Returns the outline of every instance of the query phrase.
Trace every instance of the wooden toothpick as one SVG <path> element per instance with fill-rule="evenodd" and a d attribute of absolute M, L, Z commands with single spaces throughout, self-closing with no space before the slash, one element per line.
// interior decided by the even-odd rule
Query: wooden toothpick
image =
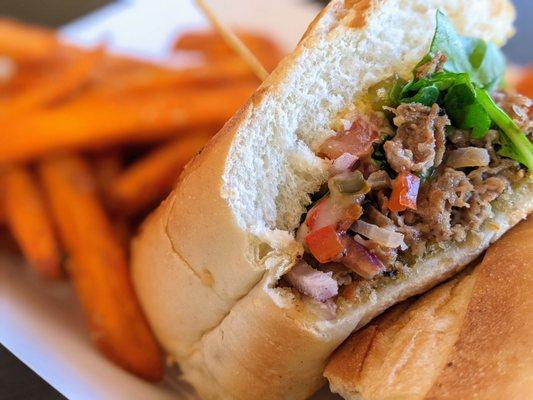
<path fill-rule="evenodd" d="M 205 0 L 196 0 L 196 2 L 202 10 L 215 29 L 222 37 L 231 49 L 247 63 L 257 77 L 262 81 L 266 79 L 268 75 L 267 71 L 257 58 L 243 42 L 219 19 L 207 3 Z"/>

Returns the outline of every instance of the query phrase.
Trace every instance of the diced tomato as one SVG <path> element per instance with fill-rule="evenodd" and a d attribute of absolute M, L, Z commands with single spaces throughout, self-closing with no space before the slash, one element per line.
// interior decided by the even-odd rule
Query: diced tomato
<path fill-rule="evenodd" d="M 357 157 L 361 157 L 371 153 L 373 143 L 379 140 L 379 132 L 375 125 L 367 118 L 359 116 L 353 122 L 349 129 L 340 132 L 325 141 L 320 148 L 320 153 L 332 160 L 336 159 L 345 153 L 349 153 Z"/>
<path fill-rule="evenodd" d="M 307 247 L 313 256 L 321 263 L 331 262 L 341 256 L 344 250 L 344 245 L 341 240 L 341 238 L 334 226 L 330 225 L 310 233 L 305 239 Z"/>
<path fill-rule="evenodd" d="M 317 224 L 317 222 L 320 216 L 325 210 L 325 209 L 328 205 L 329 197 L 328 195 L 320 200 L 319 201 L 308 213 L 305 223 L 309 228 L 311 230 L 313 230 Z"/>
<path fill-rule="evenodd" d="M 412 174 L 405 171 L 402 171 L 392 183 L 392 192 L 388 204 L 388 208 L 392 211 L 397 212 L 407 210 L 405 208 L 416 209 L 417 205 L 417 199 L 420 183 L 420 178 Z"/>
<path fill-rule="evenodd" d="M 362 207 L 358 204 L 344 204 L 332 201 L 331 196 L 328 195 L 319 201 L 308 213 L 305 224 L 309 229 L 309 231 L 314 231 L 330 225 L 342 231 L 348 230 L 353 223 L 362 215 Z"/>
<path fill-rule="evenodd" d="M 330 175 L 334 175 L 349 171 L 351 171 L 352 168 L 358 160 L 359 158 L 349 153 L 343 153 L 342 155 L 336 158 L 332 164 L 330 171 Z"/>

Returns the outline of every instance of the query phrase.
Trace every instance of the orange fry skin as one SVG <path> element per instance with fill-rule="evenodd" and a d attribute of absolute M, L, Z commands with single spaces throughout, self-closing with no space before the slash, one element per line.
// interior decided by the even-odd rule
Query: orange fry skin
<path fill-rule="evenodd" d="M 97 71 L 95 81 L 97 85 L 94 92 L 114 94 L 118 92 L 127 93 L 135 93 L 173 87 L 177 89 L 192 88 L 205 90 L 216 85 L 234 83 L 240 81 L 247 81 L 259 83 L 256 77 L 247 65 L 243 63 L 236 63 L 229 59 L 180 69 L 174 69 L 148 64 L 133 64 L 132 68 L 122 71 L 116 71 L 112 69 L 103 67 L 101 72 Z"/>
<path fill-rule="evenodd" d="M 92 338 L 100 350 L 109 358 L 126 369 L 150 381 L 159 381 L 163 374 L 162 353 L 149 327 L 138 303 L 130 280 L 125 253 L 115 237 L 113 228 L 97 196 L 96 185 L 88 165 L 81 157 L 66 155 L 47 159 L 40 164 L 39 172 L 51 204 L 51 208 L 69 257 L 67 268 L 86 316 Z"/>
<path fill-rule="evenodd" d="M 236 62 L 243 62 L 228 45 L 225 41 L 217 32 L 205 30 L 203 31 L 188 31 L 178 37 L 174 44 L 174 50 L 201 51 L 210 60 L 232 59 Z M 267 70 L 271 71 L 276 66 L 283 56 L 283 53 L 276 43 L 272 41 L 269 37 L 256 33 L 243 31 L 236 31 L 237 35 L 250 50 L 261 62 Z"/>
<path fill-rule="evenodd" d="M 14 166 L 5 169 L 2 173 L 2 206 L 9 229 L 19 246 L 29 265 L 46 278 L 56 279 L 62 276 L 60 247 L 43 193 L 31 171 L 24 167 Z"/>
<path fill-rule="evenodd" d="M 123 163 L 123 158 L 118 150 L 111 150 L 96 155 L 92 161 L 92 167 L 99 192 L 106 202 L 109 198 L 109 194 L 116 179 L 122 172 L 124 168 Z"/>
<path fill-rule="evenodd" d="M 523 69 L 523 74 L 520 79 L 517 83 L 517 91 L 522 94 L 530 98 L 533 98 L 533 64 L 528 67 Z"/>
<path fill-rule="evenodd" d="M 48 74 L 38 81 L 30 88 L 6 99 L 0 102 L 0 117 L 5 118 L 6 116 L 17 117 L 24 117 L 19 114 L 33 107 L 45 106 L 50 103 L 59 101 L 70 94 L 85 83 L 86 83 L 94 67 L 102 60 L 104 54 L 103 49 L 99 48 L 91 51 L 81 52 L 77 52 L 73 60 L 69 61 L 66 66 L 58 66 L 53 73 Z"/>
<path fill-rule="evenodd" d="M 121 211 L 131 215 L 146 210 L 160 200 L 171 191 L 182 169 L 202 148 L 206 144 L 210 137 L 206 132 L 193 133 L 188 136 L 163 145 L 135 163 L 118 176 L 111 188 L 111 198 Z"/>
<path fill-rule="evenodd" d="M 183 134 L 191 129 L 222 126 L 255 90 L 257 84 L 243 83 L 227 87 L 201 90 L 178 91 L 174 89 L 156 91 L 136 96 L 86 96 L 57 108 L 27 113 L 23 119 L 11 118 L 3 120 L 0 135 L 0 162 L 32 159 L 60 150 L 75 150 L 100 149 L 120 144 L 148 143 Z"/>
<path fill-rule="evenodd" d="M 118 150 L 113 150 L 95 155 L 95 158 L 91 161 L 98 190 L 104 204 L 108 209 L 112 208 L 111 190 L 116 180 L 123 170 L 123 158 Z M 119 209 L 117 212 L 110 215 L 115 233 L 118 241 L 125 249 L 129 249 L 129 243 L 133 233 L 133 227 L 131 222 Z"/>
<path fill-rule="evenodd" d="M 54 32 L 48 29 L 21 23 L 7 18 L 0 18 L 0 55 L 9 57 L 17 61 L 24 62 L 39 62 L 51 58 L 63 46 L 58 39 Z"/>

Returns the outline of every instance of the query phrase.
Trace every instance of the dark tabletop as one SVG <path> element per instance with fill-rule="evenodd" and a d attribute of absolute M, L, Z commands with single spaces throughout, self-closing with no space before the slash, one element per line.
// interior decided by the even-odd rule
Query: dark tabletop
<path fill-rule="evenodd" d="M 0 399 L 5 400 L 15 400 L 32 399 L 37 400 L 62 399 L 65 398 L 49 385 L 30 369 L 21 362 L 11 353 L 7 349 L 0 345 Z"/>
<path fill-rule="evenodd" d="M 58 26 L 87 13 L 111 1 L 101 0 L 0 0 L 0 15 L 5 15 L 13 16 L 25 21 L 43 24 L 50 26 Z M 36 400 L 63 399 L 61 395 L 21 362 L 0 344 L 0 400 Z M 509 59 L 515 63 L 524 64 L 533 62 L 533 2 L 529 0 L 514 0 L 518 10 L 517 29 L 517 35 L 507 44 L 505 51 Z"/>

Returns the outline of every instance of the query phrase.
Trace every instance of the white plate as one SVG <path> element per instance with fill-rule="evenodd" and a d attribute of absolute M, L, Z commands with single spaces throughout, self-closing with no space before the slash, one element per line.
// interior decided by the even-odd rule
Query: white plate
<path fill-rule="evenodd" d="M 151 385 L 125 372 L 108 361 L 97 352 L 90 342 L 76 298 L 68 282 L 45 282 L 34 275 L 20 258 L 3 246 L 0 250 L 0 342 L 37 373 L 69 399 L 154 399 L 191 398 L 191 390 L 181 383 L 168 378 L 160 385 Z M 172 40 L 179 31 L 193 27 L 207 26 L 206 22 L 189 0 L 138 0 L 116 3 L 65 27 L 62 32 L 65 37 L 76 43 L 90 45 L 105 39 L 112 50 L 146 58 L 157 59 L 166 54 Z M 319 8 L 305 0 L 210 0 L 222 19 L 233 25 L 263 31 L 278 39 L 285 49 L 291 50 Z M 325 388 L 315 399 L 326 399 L 334 398 Z"/>

